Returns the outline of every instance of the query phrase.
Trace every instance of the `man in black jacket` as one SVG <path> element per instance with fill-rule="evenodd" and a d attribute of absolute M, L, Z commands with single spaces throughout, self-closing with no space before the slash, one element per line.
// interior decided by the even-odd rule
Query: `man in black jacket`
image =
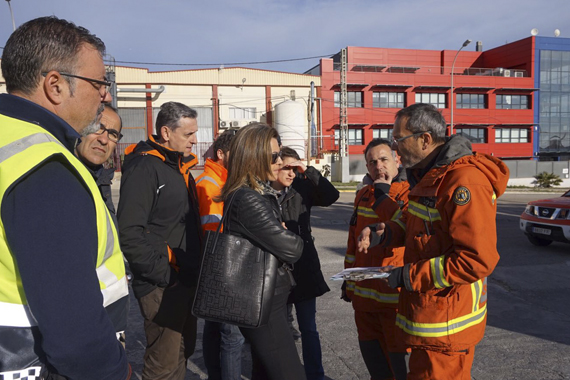
<path fill-rule="evenodd" d="M 201 229 L 195 185 L 190 169 L 198 160 L 190 151 L 196 142 L 197 124 L 197 112 L 181 103 L 169 102 L 162 105 L 156 121 L 156 136 L 150 136 L 148 140 L 127 148 L 123 169 L 118 216 L 121 246 L 133 274 L 133 290 L 140 306 L 144 321 L 147 344 L 144 360 L 143 379 L 184 379 L 186 368 L 186 360 L 194 351 L 196 335 L 196 318 L 191 315 L 191 305 L 199 272 L 201 245 Z"/>

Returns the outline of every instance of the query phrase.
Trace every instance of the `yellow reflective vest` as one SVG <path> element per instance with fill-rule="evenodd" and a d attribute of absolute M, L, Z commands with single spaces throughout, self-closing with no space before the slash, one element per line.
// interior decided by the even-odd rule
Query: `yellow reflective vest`
<path fill-rule="evenodd" d="M 123 259 L 119 244 L 117 231 L 110 214 L 101 196 L 93 177 L 81 162 L 51 134 L 38 125 L 9 117 L 0 114 L 0 179 L 0 207 L 7 190 L 21 178 L 51 156 L 58 155 L 64 156 L 79 174 L 92 196 L 96 211 L 98 244 L 97 259 L 95 267 L 103 299 L 103 306 L 106 307 L 128 295 L 128 290 Z M 16 261 L 6 241 L 4 224 L 0 217 L 0 279 L 0 328 L 31 328 L 37 324 L 28 305 Z M 13 368 L 14 371 L 35 368 L 28 362 L 24 364 L 28 368 Z M 2 344 L 0 340 L 0 352 Z"/>

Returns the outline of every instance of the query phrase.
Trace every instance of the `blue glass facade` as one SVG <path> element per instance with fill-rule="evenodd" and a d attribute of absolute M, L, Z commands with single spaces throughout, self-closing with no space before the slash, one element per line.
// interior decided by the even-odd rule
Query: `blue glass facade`
<path fill-rule="evenodd" d="M 570 39 L 566 38 L 544 37 L 535 37 L 535 86 L 540 89 L 535 97 L 534 114 L 534 119 L 537 124 L 534 133 L 534 153 L 542 159 L 567 160 L 570 156 Z"/>

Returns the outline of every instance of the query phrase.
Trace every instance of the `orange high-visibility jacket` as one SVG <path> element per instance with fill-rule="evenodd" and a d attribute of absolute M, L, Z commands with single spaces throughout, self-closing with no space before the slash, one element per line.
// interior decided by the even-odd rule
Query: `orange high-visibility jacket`
<path fill-rule="evenodd" d="M 345 268 L 362 267 L 403 266 L 404 248 L 386 248 L 378 246 L 372 248 L 365 254 L 357 251 L 357 240 L 362 230 L 369 225 L 392 219 L 397 221 L 402 212 L 400 207 L 405 208 L 407 204 L 409 188 L 408 181 L 396 181 L 392 183 L 387 201 L 381 203 L 380 217 L 375 214 L 374 207 L 376 202 L 373 185 L 369 185 L 361 189 L 355 197 L 354 212 L 349 229 L 349 234 L 344 264 Z M 352 301 L 353 308 L 358 311 L 375 312 L 382 308 L 397 308 L 399 294 L 399 290 L 390 288 L 385 281 L 376 279 L 355 282 L 347 280 L 346 287 L 347 295 Z"/>
<path fill-rule="evenodd" d="M 408 346 L 445 351 L 460 351 L 477 344 L 484 335 L 487 311 L 487 294 L 486 277 L 491 274 L 500 258 L 496 248 L 496 198 L 505 192 L 509 171 L 505 164 L 492 156 L 474 153 L 462 157 L 446 165 L 436 165 L 429 170 L 410 191 L 408 209 L 398 223 L 388 221 L 383 246 L 405 246 L 403 277 L 406 287 L 401 289 L 399 308 L 396 323 L 405 333 L 405 342 Z"/>
<path fill-rule="evenodd" d="M 203 231 L 210 230 L 216 230 L 221 220 L 223 213 L 224 202 L 214 202 L 214 198 L 220 194 L 221 190 L 227 179 L 227 169 L 217 162 L 207 158 L 203 173 L 196 178 L 197 195 L 199 203 L 200 217 Z"/>

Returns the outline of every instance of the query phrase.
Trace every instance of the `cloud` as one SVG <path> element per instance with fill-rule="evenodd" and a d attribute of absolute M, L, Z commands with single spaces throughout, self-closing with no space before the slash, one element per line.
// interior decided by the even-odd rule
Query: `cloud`
<path fill-rule="evenodd" d="M 542 36 L 552 36 L 555 28 L 561 29 L 563 37 L 570 37 L 570 3 L 566 0 L 551 0 L 544 2 L 525 0 L 481 0 L 477 1 L 457 0 L 354 0 L 350 2 L 337 0 L 293 0 L 285 2 L 274 0 L 244 0 L 240 1 L 218 0 L 199 2 L 184 0 L 101 0 L 96 2 L 53 0 L 11 0 L 17 24 L 35 17 L 53 14 L 85 26 L 104 40 L 110 53 L 119 61 L 190 63 L 248 62 L 296 58 L 335 53 L 345 46 L 360 46 L 439 50 L 459 48 L 465 39 L 482 40 L 485 50 L 526 37 L 532 28 L 538 28 Z M 317 59 L 309 61 L 252 66 L 258 68 L 302 72 L 318 63 Z M 4 44 L 12 30 L 7 5 L 0 4 L 0 47 Z M 178 69 L 182 67 L 165 67 L 148 66 L 151 70 Z M 475 49 L 473 44 L 467 49 Z"/>

